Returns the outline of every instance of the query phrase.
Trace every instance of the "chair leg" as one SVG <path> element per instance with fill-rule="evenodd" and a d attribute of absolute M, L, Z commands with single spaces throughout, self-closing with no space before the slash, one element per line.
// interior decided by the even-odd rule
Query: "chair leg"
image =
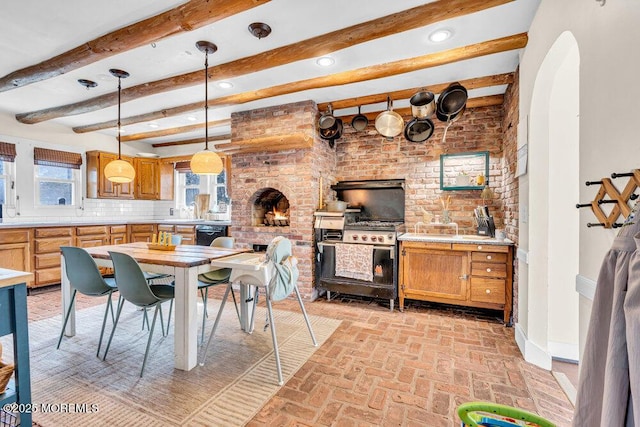
<path fill-rule="evenodd" d="M 112 301 L 112 292 L 110 292 L 108 296 L 107 306 L 106 306 L 100 335 L 98 348 L 97 350 L 96 357 L 99 357 L 99 354 L 104 334 L 105 327 L 108 314 L 110 307 L 112 312 L 112 316 L 113 316 Z"/>
<path fill-rule="evenodd" d="M 218 325 L 228 296 L 231 285 L 230 283 L 225 291 L 225 292 L 215 321 L 206 346 L 203 353 L 202 358 L 199 364 L 201 366 L 203 366 L 205 362 L 208 349 L 210 345 Z"/>
<path fill-rule="evenodd" d="M 103 361 L 105 361 L 109 349 L 117 326 L 124 302 L 124 297 L 123 299 L 121 295 L 118 302 L 118 308 L 115 320 L 109 339 L 105 352 L 103 356 Z"/>
<path fill-rule="evenodd" d="M 170 301 L 170 306 L 168 318 L 167 323 L 167 334 L 168 336 L 170 323 L 172 313 L 172 309 L 174 300 L 173 297 Z"/>
<path fill-rule="evenodd" d="M 155 327 L 158 311 L 162 312 L 161 311 L 161 306 L 160 308 L 161 303 L 157 303 L 156 305 L 156 309 L 155 309 L 148 340 L 145 352 L 142 368 L 140 373 L 140 377 L 142 377 L 146 364 L 149 350 L 153 334 Z"/>
<path fill-rule="evenodd" d="M 147 329 L 148 331 L 149 327 L 149 324 L 147 312 L 146 308 L 142 308 L 143 313 L 143 317 L 142 330 L 144 330 L 146 323 Z"/>
<path fill-rule="evenodd" d="M 201 296 L 203 301 L 203 317 L 207 317 L 208 319 L 208 312 L 207 308 L 208 300 L 208 287 L 206 287 L 200 289 Z M 203 323 L 204 325 L 204 320 Z"/>
<path fill-rule="evenodd" d="M 309 320 L 305 309 L 298 289 L 297 285 L 294 285 L 294 289 L 304 318 L 310 334 L 314 346 L 317 347 L 317 342 L 315 337 Z"/>
<path fill-rule="evenodd" d="M 253 299 L 253 303 L 250 326 L 248 333 L 252 333 L 254 329 L 255 323 L 255 316 L 256 308 L 258 303 L 259 295 L 259 287 L 256 287 Z"/>
<path fill-rule="evenodd" d="M 276 332 L 275 324 L 272 311 L 272 306 L 268 289 L 268 285 L 265 288 L 265 296 L 271 332 L 274 351 L 275 358 L 278 377 L 278 383 L 281 387 L 284 383 L 281 368 Z"/>
<path fill-rule="evenodd" d="M 77 291 L 75 288 L 72 293 L 72 295 L 71 300 L 66 312 L 65 317 L 62 328 L 57 345 L 56 349 L 59 349 L 61 342 L 70 314 L 72 307 L 74 307 L 74 304 Z"/>
<path fill-rule="evenodd" d="M 157 312 L 159 308 L 160 315 L 160 319 L 162 332 L 162 336 L 165 337 L 165 332 L 163 316 L 162 304 L 160 303 L 158 303 L 156 307 L 156 312 Z"/>

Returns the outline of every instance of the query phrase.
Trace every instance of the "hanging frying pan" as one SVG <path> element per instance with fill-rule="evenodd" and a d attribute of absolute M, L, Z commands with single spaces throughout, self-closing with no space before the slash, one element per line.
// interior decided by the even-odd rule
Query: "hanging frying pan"
<path fill-rule="evenodd" d="M 358 114 L 353 117 L 351 122 L 351 126 L 357 131 L 361 131 L 365 130 L 369 123 L 368 119 L 365 115 L 361 114 L 361 108 L 362 107 L 358 106 Z"/>
<path fill-rule="evenodd" d="M 332 107 L 330 103 L 328 106 L 328 111 L 324 113 L 323 113 L 318 122 L 318 127 L 322 130 L 328 129 L 334 126 L 336 120 L 334 116 L 333 117 Z"/>
<path fill-rule="evenodd" d="M 439 120 L 444 121 L 448 121 L 465 107 L 468 97 L 467 90 L 463 86 L 456 82 L 449 85 L 439 96 L 437 102 L 436 113 Z"/>
<path fill-rule="evenodd" d="M 410 121 L 406 124 L 404 131 L 404 136 L 408 141 L 417 143 L 425 141 L 431 137 L 434 131 L 434 125 L 432 121 L 428 118 L 415 118 Z"/>
<path fill-rule="evenodd" d="M 421 91 L 413 95 L 410 99 L 411 108 L 413 116 L 420 119 L 424 118 L 428 118 L 432 116 L 436 109 L 435 95 L 431 92 L 425 91 Z"/>
<path fill-rule="evenodd" d="M 443 137 L 442 142 L 444 143 L 446 139 L 446 135 L 449 127 L 461 117 L 466 109 L 466 104 L 459 112 L 451 116 L 448 116 L 448 119 L 444 120 L 442 119 L 446 117 L 447 116 L 439 115 L 438 111 L 436 114 L 439 120 L 448 122 L 443 133 Z"/>
<path fill-rule="evenodd" d="M 388 109 L 379 114 L 376 118 L 375 123 L 376 130 L 382 135 L 388 138 L 392 138 L 398 135 L 402 132 L 404 125 L 404 121 L 400 115 L 392 110 L 392 102 L 388 96 Z"/>
<path fill-rule="evenodd" d="M 343 123 L 340 118 L 336 118 L 333 126 L 327 129 L 320 129 L 320 138 L 331 141 L 337 139 L 342 136 L 343 128 Z"/>

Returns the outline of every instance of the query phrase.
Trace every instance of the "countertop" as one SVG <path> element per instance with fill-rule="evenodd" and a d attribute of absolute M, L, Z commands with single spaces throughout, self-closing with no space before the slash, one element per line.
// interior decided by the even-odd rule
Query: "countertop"
<path fill-rule="evenodd" d="M 135 224 L 161 224 L 184 225 L 231 225 L 231 221 L 211 220 L 170 219 L 126 220 L 102 220 L 96 219 L 92 221 L 37 222 L 0 223 L 0 229 L 19 228 L 50 227 L 79 226 L 112 225 Z"/>
<path fill-rule="evenodd" d="M 499 240 L 495 238 L 486 238 L 482 236 L 474 235 L 447 235 L 423 233 L 404 233 L 396 238 L 400 241 L 438 242 L 447 243 L 465 243 L 491 245 L 512 245 L 515 243 L 509 239 Z"/>

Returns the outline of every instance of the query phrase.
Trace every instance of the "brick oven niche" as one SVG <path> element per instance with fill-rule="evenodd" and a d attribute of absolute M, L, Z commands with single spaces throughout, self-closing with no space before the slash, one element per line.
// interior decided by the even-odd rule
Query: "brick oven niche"
<path fill-rule="evenodd" d="M 262 189 L 255 193 L 254 202 L 252 208 L 252 226 L 289 226 L 290 215 L 289 208 L 290 207 L 288 198 L 279 190 L 272 188 Z"/>

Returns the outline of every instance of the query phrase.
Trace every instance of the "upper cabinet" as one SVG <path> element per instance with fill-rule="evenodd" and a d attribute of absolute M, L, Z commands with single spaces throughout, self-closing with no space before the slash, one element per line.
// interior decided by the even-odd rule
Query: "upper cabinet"
<path fill-rule="evenodd" d="M 136 170 L 136 177 L 132 183 L 122 184 L 115 184 L 106 179 L 104 175 L 104 168 L 111 161 L 117 159 L 117 154 L 99 151 L 88 151 L 86 155 L 87 161 L 87 198 L 107 198 L 153 200 L 173 200 L 174 187 L 173 175 L 174 171 L 173 163 L 164 162 L 160 159 L 138 157 L 134 158 L 122 156 L 123 160 L 130 162 Z"/>

